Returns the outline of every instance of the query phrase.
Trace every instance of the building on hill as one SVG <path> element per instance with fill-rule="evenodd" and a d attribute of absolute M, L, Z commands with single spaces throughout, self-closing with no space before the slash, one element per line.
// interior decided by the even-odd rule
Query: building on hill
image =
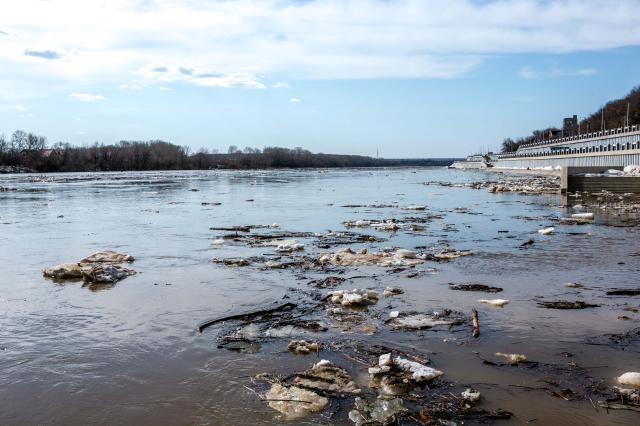
<path fill-rule="evenodd" d="M 578 134 L 578 122 L 577 115 L 573 115 L 572 117 L 568 117 L 563 119 L 563 126 L 562 133 L 564 137 L 570 136 L 574 136 Z"/>

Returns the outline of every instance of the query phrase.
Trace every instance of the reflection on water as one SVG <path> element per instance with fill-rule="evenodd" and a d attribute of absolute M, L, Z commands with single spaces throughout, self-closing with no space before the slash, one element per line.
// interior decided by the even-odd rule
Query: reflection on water
<path fill-rule="evenodd" d="M 224 424 L 277 424 L 278 415 L 243 387 L 250 375 L 266 371 L 285 375 L 306 369 L 315 358 L 287 354 L 285 341 L 273 341 L 248 354 L 218 349 L 214 330 L 196 333 L 196 325 L 208 318 L 250 310 L 281 299 L 291 288 L 308 289 L 307 282 L 324 276 L 299 271 L 225 267 L 208 262 L 211 257 L 242 257 L 274 253 L 274 247 L 251 248 L 241 244 L 213 245 L 211 241 L 225 234 L 210 227 L 278 223 L 281 230 L 305 232 L 342 231 L 342 221 L 435 215 L 421 230 L 390 232 L 365 231 L 386 240 L 365 245 L 371 248 L 450 247 L 473 250 L 477 255 L 437 264 L 426 262 L 420 269 L 436 268 L 437 272 L 410 278 L 401 274 L 389 275 L 375 268 L 359 268 L 344 275 L 363 277 L 341 283 L 339 288 L 401 286 L 406 294 L 372 307 L 374 314 L 386 315 L 391 308 L 403 311 L 451 308 L 468 313 L 474 306 L 480 311 L 482 335 L 473 345 L 459 346 L 448 331 L 412 333 L 393 332 L 383 326 L 375 336 L 348 336 L 366 342 L 380 342 L 425 352 L 450 381 L 477 384 L 487 408 L 500 407 L 516 413 L 511 422 L 517 425 L 536 418 L 538 424 L 631 424 L 638 421 L 637 413 L 595 411 L 589 402 L 570 402 L 510 385 L 538 386 L 540 378 L 519 369 L 496 369 L 481 365 L 472 351 L 522 353 L 539 362 L 567 363 L 560 353 L 570 351 L 576 364 L 600 367 L 589 372 L 609 386 L 621 372 L 640 369 L 637 353 L 583 343 L 586 337 L 626 331 L 637 326 L 640 315 L 623 309 L 638 306 L 639 297 L 605 296 L 606 289 L 638 287 L 638 227 L 617 228 L 592 224 L 581 226 L 558 225 L 553 218 L 568 215 L 557 196 L 498 195 L 463 187 L 425 186 L 426 181 L 466 182 L 483 178 L 483 173 L 428 169 L 379 170 L 119 173 L 0 176 L 0 187 L 11 189 L 0 193 L 0 423 L 5 424 L 45 423 L 60 424 L 174 424 L 197 423 Z M 51 265 L 77 260 L 95 251 L 109 248 L 134 255 L 137 274 L 109 287 L 84 286 L 82 282 L 57 283 L 43 278 L 40 270 Z M 448 283 L 477 282 L 505 288 L 500 297 L 512 300 L 503 310 L 475 303 L 483 294 L 448 290 Z M 601 304 L 601 308 L 579 311 L 561 311 L 536 308 L 536 300 L 578 299 Z M 303 238 L 307 256 L 324 251 Z M 548 236 L 537 235 L 538 228 L 554 225 L 557 232 Z M 348 408 L 330 420 L 334 423 L 345 423 Z M 409 205 L 426 205 L 425 212 L 401 210 Z M 584 283 L 585 289 L 564 288 L 566 282 Z M 326 423 L 325 417 L 313 416 L 301 422 Z M 385 204 L 383 208 L 340 206 Z M 520 245 L 531 238 L 536 242 L 525 248 Z M 363 375 L 351 365 L 353 376 Z M 617 320 L 624 313 L 630 320 Z"/>

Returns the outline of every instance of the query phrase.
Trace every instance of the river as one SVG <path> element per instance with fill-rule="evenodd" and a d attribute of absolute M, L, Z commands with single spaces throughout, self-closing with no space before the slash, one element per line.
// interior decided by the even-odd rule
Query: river
<path fill-rule="evenodd" d="M 345 281 L 337 289 L 403 287 L 404 294 L 382 299 L 367 312 L 378 326 L 372 335 L 333 328 L 310 336 L 323 344 L 344 340 L 348 345 L 380 343 L 427 356 L 454 389 L 472 387 L 482 393 L 480 407 L 512 411 L 511 420 L 494 420 L 502 424 L 622 425 L 639 423 L 640 413 L 596 408 L 598 395 L 584 397 L 585 380 L 611 389 L 620 373 L 640 370 L 639 346 L 595 345 L 588 340 L 610 333 L 624 333 L 639 326 L 640 314 L 625 308 L 638 308 L 640 297 L 606 296 L 607 289 L 640 287 L 640 228 L 612 226 L 596 213 L 596 222 L 580 226 L 558 224 L 556 218 L 571 215 L 558 195 L 494 194 L 464 186 L 424 185 L 432 180 L 462 184 L 493 177 L 480 172 L 455 171 L 439 168 L 399 169 L 94 173 L 0 176 L 0 217 L 0 423 L 6 425 L 41 424 L 169 424 L 277 424 L 282 418 L 256 395 L 251 376 L 265 372 L 290 376 L 324 357 L 347 369 L 369 397 L 367 369 L 326 346 L 319 355 L 299 356 L 286 351 L 287 339 L 268 339 L 255 350 L 234 351 L 219 347 L 219 328 L 211 327 L 199 333 L 196 326 L 206 319 L 254 310 L 287 299 L 304 298 L 311 280 L 326 276 L 322 271 L 228 266 L 212 263 L 209 259 L 274 255 L 274 247 L 249 247 L 241 242 L 211 243 L 229 233 L 209 228 L 277 223 L 280 231 L 322 233 L 345 230 L 344 220 L 430 217 L 419 227 L 388 232 L 371 229 L 349 229 L 377 236 L 383 241 L 350 245 L 353 249 L 390 247 L 422 251 L 447 247 L 470 250 L 475 254 L 442 262 L 428 261 L 414 268 L 418 275 L 376 266 L 340 268 Z M 84 286 L 82 282 L 55 282 L 42 276 L 44 267 L 75 261 L 104 248 L 134 255 L 131 267 L 139 273 L 109 287 Z M 470 338 L 470 326 L 406 332 L 391 329 L 383 322 L 390 311 L 456 310 L 468 315 L 474 307 L 480 314 L 480 338 Z M 351 424 L 347 417 L 353 399 L 332 403 L 330 412 L 310 415 L 289 424 Z M 481 362 L 496 352 L 523 353 L 538 366 L 497 366 Z M 536 302 L 561 299 L 586 301 L 602 306 L 580 310 L 543 309 Z M 471 283 L 502 287 L 504 291 L 493 294 L 449 290 L 449 283 Z M 305 251 L 292 256 L 315 256 L 344 246 L 319 247 L 312 237 L 301 237 Z M 503 309 L 477 303 L 478 299 L 499 297 L 511 301 Z M 577 397 L 552 393 L 565 387 L 581 393 Z M 538 229 L 554 225 L 555 233 L 541 236 Z M 585 288 L 565 288 L 567 282 L 581 283 Z M 582 368 L 578 379 L 572 373 L 574 365 Z M 425 210 L 405 210 L 414 205 L 426 206 Z"/>

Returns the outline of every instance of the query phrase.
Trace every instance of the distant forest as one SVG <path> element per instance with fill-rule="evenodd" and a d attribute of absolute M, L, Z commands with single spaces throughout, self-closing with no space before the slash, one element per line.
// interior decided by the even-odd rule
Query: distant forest
<path fill-rule="evenodd" d="M 451 164 L 453 159 L 431 159 L 417 160 L 377 159 L 365 156 L 313 153 L 300 147 L 292 149 L 276 147 L 238 149 L 236 146 L 231 146 L 227 153 L 223 154 L 202 149 L 195 153 L 191 153 L 189 148 L 158 140 L 148 141 L 123 141 L 111 145 L 97 144 L 81 147 L 72 146 L 66 143 L 58 143 L 48 148 L 45 137 L 17 130 L 8 138 L 0 134 L 0 166 L 7 166 L 4 170 L 13 170 L 17 167 L 42 172 L 115 171 L 176 170 L 201 170 L 218 168 L 233 169 L 306 168 L 422 166 L 443 166 Z"/>
<path fill-rule="evenodd" d="M 640 85 L 632 89 L 625 97 L 611 101 L 606 104 L 586 118 L 580 121 L 578 129 L 582 133 L 600 131 L 604 120 L 605 129 L 624 127 L 628 125 L 640 124 Z M 515 139 L 505 138 L 502 144 L 502 152 L 515 152 L 520 145 L 550 138 L 549 134 L 554 134 L 560 132 L 562 128 L 552 127 L 535 130 L 528 136 Z M 626 123 L 627 115 L 627 107 L 629 111 L 629 124 Z M 578 133 L 574 128 L 573 133 Z M 567 136 L 572 134 L 570 133 L 564 135 Z"/>

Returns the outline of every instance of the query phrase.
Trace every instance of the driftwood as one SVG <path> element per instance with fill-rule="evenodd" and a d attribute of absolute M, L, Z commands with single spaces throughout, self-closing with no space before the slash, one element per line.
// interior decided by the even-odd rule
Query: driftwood
<path fill-rule="evenodd" d="M 298 306 L 293 303 L 289 302 L 270 309 L 261 310 L 245 313 L 232 315 L 210 320 L 206 321 L 202 323 L 198 326 L 198 330 L 200 333 L 206 328 L 213 325 L 223 322 L 231 320 L 248 320 L 260 316 L 291 309 L 292 309 Z"/>
<path fill-rule="evenodd" d="M 478 314 L 476 309 L 472 309 L 473 332 L 473 337 L 476 338 L 479 336 L 479 327 Z"/>

